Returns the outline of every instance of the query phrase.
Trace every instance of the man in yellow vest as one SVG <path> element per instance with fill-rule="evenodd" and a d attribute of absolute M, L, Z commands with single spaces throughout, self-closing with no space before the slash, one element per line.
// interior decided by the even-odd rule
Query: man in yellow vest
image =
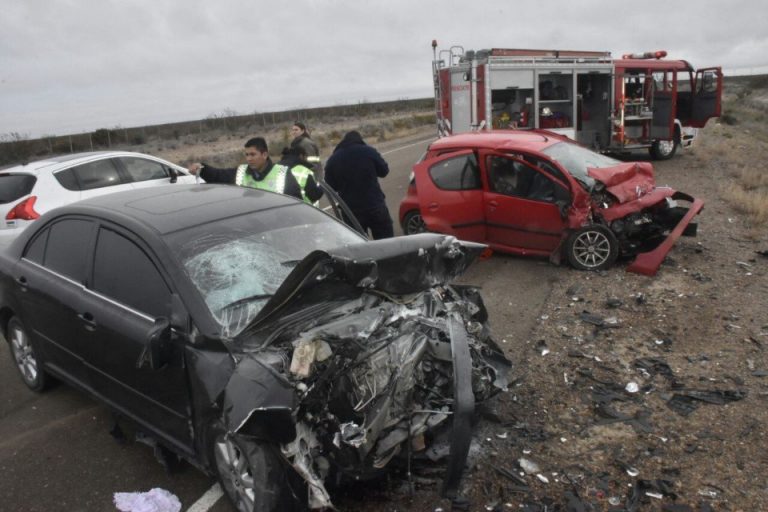
<path fill-rule="evenodd" d="M 245 155 L 247 163 L 235 168 L 218 168 L 202 163 L 193 163 L 187 167 L 191 174 L 198 175 L 207 183 L 228 183 L 246 187 L 261 189 L 292 196 L 311 204 L 317 201 L 324 194 L 315 181 L 311 170 L 301 166 L 290 169 L 287 166 L 273 163 L 269 155 L 267 143 L 263 137 L 255 137 L 245 142 Z"/>

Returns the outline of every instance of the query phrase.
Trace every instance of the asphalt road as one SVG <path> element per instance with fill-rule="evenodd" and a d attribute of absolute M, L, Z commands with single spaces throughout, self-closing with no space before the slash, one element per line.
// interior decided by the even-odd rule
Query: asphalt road
<path fill-rule="evenodd" d="M 182 510 L 222 512 L 232 510 L 224 498 L 218 500 L 213 481 L 189 465 L 182 465 L 180 471 L 169 474 L 155 460 L 152 449 L 141 443 L 120 444 L 109 434 L 112 424 L 110 411 L 87 396 L 61 384 L 43 394 L 31 393 L 23 384 L 11 359 L 7 343 L 0 343 L 0 511 L 116 511 L 112 498 L 115 492 L 143 492 L 158 487 L 175 494 L 182 503 Z M 502 345 L 506 340 L 523 339 L 529 332 L 551 287 L 550 282 L 566 269 L 554 267 L 545 261 L 495 255 L 490 259 L 477 262 L 460 281 L 481 286 L 490 315 L 491 328 Z M 412 164 L 421 156 L 430 140 L 428 132 L 418 137 L 378 145 L 391 169 L 390 175 L 381 182 L 392 214 L 396 217 L 400 199 L 404 196 Z M 396 234 L 402 233 L 397 225 Z"/>

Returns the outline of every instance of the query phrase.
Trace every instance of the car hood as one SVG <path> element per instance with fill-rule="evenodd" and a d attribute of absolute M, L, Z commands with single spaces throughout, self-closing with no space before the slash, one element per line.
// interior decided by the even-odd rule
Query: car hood
<path fill-rule="evenodd" d="M 458 240 L 452 236 L 433 234 L 419 234 L 349 245 L 325 251 L 313 251 L 298 264 L 259 313 L 237 338 L 249 337 L 261 325 L 268 322 L 298 299 L 308 295 L 317 287 L 333 288 L 332 284 L 341 282 L 359 288 L 376 290 L 380 292 L 397 295 L 416 293 L 451 281 L 463 273 L 467 268 L 485 249 L 485 245 Z M 313 295 L 323 297 L 322 293 Z"/>
<path fill-rule="evenodd" d="M 486 400 L 507 387 L 511 365 L 490 335 L 487 312 L 476 288 L 451 284 L 486 246 L 440 235 L 423 234 L 349 246 L 329 251 L 315 251 L 302 260 L 253 323 L 233 341 L 235 367 L 226 387 L 221 408 L 223 425 L 234 433 L 271 439 L 278 443 L 283 457 L 307 485 L 310 509 L 333 508 L 325 480 L 369 478 L 391 466 L 414 462 L 412 453 L 425 463 L 448 459 L 443 484 L 443 495 L 456 494 L 469 450 L 475 403 Z"/>
<path fill-rule="evenodd" d="M 615 166 L 602 168 L 588 168 L 588 175 L 604 186 L 606 191 L 616 198 L 619 203 L 626 203 L 637 199 L 647 194 L 655 188 L 654 170 L 651 164 L 647 162 L 630 162 L 619 164 Z"/>

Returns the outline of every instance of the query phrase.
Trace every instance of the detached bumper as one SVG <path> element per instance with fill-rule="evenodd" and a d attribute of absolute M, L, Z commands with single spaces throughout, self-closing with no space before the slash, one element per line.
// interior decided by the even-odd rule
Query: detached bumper
<path fill-rule="evenodd" d="M 692 203 L 687 213 L 678 223 L 663 242 L 653 250 L 643 253 L 638 254 L 634 261 L 627 267 L 627 271 L 650 276 L 655 275 L 662 262 L 676 241 L 683 233 L 695 217 L 703 208 L 703 200 L 694 198 L 681 192 L 676 192 L 671 196 L 672 199 L 688 201 Z"/>

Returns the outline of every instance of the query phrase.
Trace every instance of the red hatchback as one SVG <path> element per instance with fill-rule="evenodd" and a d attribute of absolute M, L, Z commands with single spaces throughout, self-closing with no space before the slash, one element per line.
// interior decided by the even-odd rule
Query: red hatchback
<path fill-rule="evenodd" d="M 460 239 L 485 243 L 495 250 L 513 254 L 546 256 L 558 263 L 564 256 L 575 269 L 596 270 L 607 268 L 619 257 L 637 257 L 627 270 L 649 275 L 655 274 L 663 259 L 679 236 L 696 234 L 696 224 L 691 222 L 704 205 L 702 201 L 667 187 L 656 187 L 652 165 L 647 162 L 622 162 L 587 149 L 562 136 L 546 131 L 496 131 L 467 133 L 443 138 L 431 143 L 423 160 L 416 164 L 408 191 L 400 206 L 399 216 L 404 233 L 411 234 L 426 230 L 453 235 Z"/>

